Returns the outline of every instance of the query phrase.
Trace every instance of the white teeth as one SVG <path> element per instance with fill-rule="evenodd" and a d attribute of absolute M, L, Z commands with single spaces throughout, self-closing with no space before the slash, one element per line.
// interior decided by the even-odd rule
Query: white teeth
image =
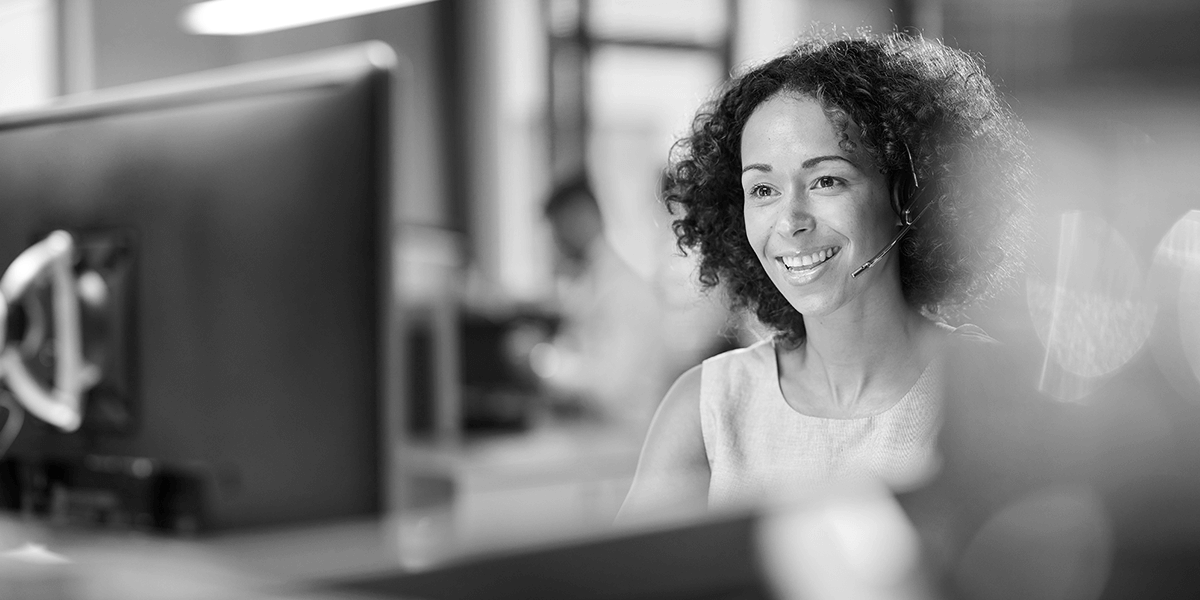
<path fill-rule="evenodd" d="M 802 256 L 786 256 L 780 258 L 788 269 L 806 268 L 811 267 L 821 263 L 827 260 L 837 253 L 835 248 L 831 248 L 820 251 L 811 254 Z"/>

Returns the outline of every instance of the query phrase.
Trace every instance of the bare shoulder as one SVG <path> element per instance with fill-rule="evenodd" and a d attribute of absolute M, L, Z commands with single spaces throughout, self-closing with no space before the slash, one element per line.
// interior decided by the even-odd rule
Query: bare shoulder
<path fill-rule="evenodd" d="M 660 405 L 649 429 L 639 463 L 639 470 L 643 467 L 696 467 L 702 465 L 707 469 L 707 458 L 704 448 L 700 417 L 701 385 L 701 366 L 695 366 L 680 376 L 668 391 Z"/>
<path fill-rule="evenodd" d="M 681 425 L 683 421 L 690 422 L 694 421 L 696 427 L 699 428 L 702 369 L 701 364 L 691 368 L 680 376 L 669 389 L 658 409 L 651 432 L 656 424 L 668 428 Z"/>
<path fill-rule="evenodd" d="M 673 514 L 686 513 L 701 509 L 706 505 L 709 471 L 700 422 L 701 366 L 696 366 L 681 375 L 671 387 L 660 404 L 646 437 L 632 485 L 618 517 L 618 521 L 638 521 Z"/>

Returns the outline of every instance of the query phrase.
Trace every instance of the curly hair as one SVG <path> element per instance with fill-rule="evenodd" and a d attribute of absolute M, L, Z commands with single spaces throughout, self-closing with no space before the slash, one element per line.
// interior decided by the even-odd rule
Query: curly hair
<path fill-rule="evenodd" d="M 796 343 L 804 339 L 804 320 L 769 279 L 746 237 L 741 182 L 740 136 L 749 117 L 761 103 L 784 91 L 815 98 L 841 134 L 842 148 L 853 153 L 856 144 L 845 131 L 851 121 L 859 127 L 858 141 L 890 181 L 915 174 L 921 183 L 922 201 L 930 201 L 928 211 L 898 245 L 901 282 L 906 302 L 933 317 L 943 320 L 992 295 L 1021 266 L 1029 222 L 1030 167 L 1025 128 L 1006 105 L 978 60 L 966 53 L 924 38 L 895 33 L 886 36 L 804 40 L 786 53 L 729 81 L 696 115 L 689 135 L 674 144 L 665 174 L 662 199 L 676 219 L 672 225 L 680 251 L 698 253 L 699 280 L 706 289 L 722 284 L 734 309 L 748 309 L 786 340 Z"/>

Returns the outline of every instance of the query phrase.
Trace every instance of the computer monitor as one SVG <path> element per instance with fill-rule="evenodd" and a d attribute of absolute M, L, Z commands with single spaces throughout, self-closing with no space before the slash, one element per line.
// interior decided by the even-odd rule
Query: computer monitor
<path fill-rule="evenodd" d="M 85 395 L 82 425 L 68 432 L 29 416 L 0 465 L 0 501 L 9 509 L 89 525 L 205 532 L 376 515 L 387 507 L 391 432 L 398 431 L 399 346 L 390 334 L 398 320 L 392 285 L 391 147 L 395 56 L 385 44 L 371 43 L 271 62 L 237 67 L 100 92 L 33 111 L 0 117 L 0 268 L 55 230 L 72 234 L 86 359 L 100 368 L 101 378 Z M 10 303 L 7 344 L 20 348 L 30 369 L 52 380 L 54 326 L 46 291 Z"/>

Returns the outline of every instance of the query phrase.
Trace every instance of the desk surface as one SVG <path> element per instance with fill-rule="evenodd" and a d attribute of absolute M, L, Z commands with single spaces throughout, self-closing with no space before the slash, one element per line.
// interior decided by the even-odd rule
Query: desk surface
<path fill-rule="evenodd" d="M 506 487 L 532 482 L 633 473 L 645 434 L 624 429 L 585 424 L 569 425 L 556 424 L 539 427 L 517 434 L 497 434 L 467 438 L 453 441 L 415 440 L 401 446 L 397 459 L 404 469 L 421 473 L 437 473 L 470 479 L 482 485 L 496 485 Z"/>
<path fill-rule="evenodd" d="M 113 590 L 107 596 L 134 598 L 307 598 L 327 595 L 303 587 L 305 582 L 357 577 L 431 567 L 464 556 L 586 538 L 609 528 L 611 517 L 579 519 L 581 511 L 608 514 L 611 503 L 618 502 L 635 466 L 640 440 L 629 432 L 588 426 L 560 426 L 535 429 L 519 435 L 499 435 L 466 440 L 458 444 L 411 444 L 401 449 L 401 470 L 405 477 L 436 477 L 451 482 L 454 492 L 445 503 L 407 509 L 385 519 L 312 525 L 281 529 L 241 532 L 188 541 L 164 539 L 140 534 L 101 534 L 59 530 L 17 520 L 0 521 L 0 553 L 32 543 L 58 553 L 72 561 L 64 565 L 33 564 L 10 557 L 0 558 L 0 580 L 22 582 L 29 589 L 53 589 L 52 597 L 91 597 L 70 592 L 77 588 Z"/>

